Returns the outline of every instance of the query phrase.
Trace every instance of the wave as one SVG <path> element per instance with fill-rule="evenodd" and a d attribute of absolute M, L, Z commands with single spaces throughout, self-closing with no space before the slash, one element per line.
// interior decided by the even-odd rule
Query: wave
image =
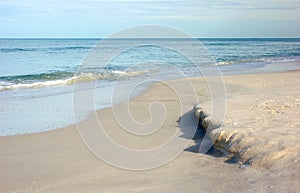
<path fill-rule="evenodd" d="M 101 77 L 91 73 L 86 73 L 88 74 L 77 75 L 69 78 L 61 79 L 56 79 L 45 81 L 36 81 L 29 83 L 21 83 L 23 82 L 18 83 L 4 82 L 0 82 L 2 86 L 0 86 L 0 91 L 7 90 L 19 89 L 32 88 L 38 88 L 50 86 L 55 86 L 68 85 L 73 84 L 77 82 L 83 82 L 97 80 Z M 40 75 L 27 75 L 23 77 L 40 77 Z"/>
<path fill-rule="evenodd" d="M 239 60 L 233 61 L 235 60 L 225 61 L 220 61 L 215 63 L 216 66 L 236 65 L 239 64 L 246 64 L 263 63 L 277 63 L 281 62 L 283 63 L 292 62 L 296 62 L 300 61 L 300 58 L 297 54 L 296 56 L 288 57 L 271 57 L 257 58 L 246 60 Z"/>
<path fill-rule="evenodd" d="M 219 62 L 214 65 L 220 66 L 227 65 L 235 64 L 234 63 L 236 62 L 230 61 L 222 61 L 224 62 Z"/>
<path fill-rule="evenodd" d="M 0 81 L 5 81 L 13 83 L 19 83 L 28 81 L 43 80 L 43 81 L 48 80 L 54 80 L 71 77 L 75 75 L 77 75 L 73 72 L 63 72 L 57 71 L 59 72 L 54 72 L 35 74 L 24 75 L 8 76 L 4 76 L 0 77 Z"/>
<path fill-rule="evenodd" d="M 111 74 L 120 75 L 124 75 L 129 77 L 134 76 L 143 75 L 141 74 L 149 73 L 150 71 L 150 70 L 134 71 L 128 71 L 130 72 L 115 70 L 110 71 L 113 73 Z"/>
<path fill-rule="evenodd" d="M 67 47 L 58 47 L 42 48 L 0 48 L 0 52 L 21 52 L 38 51 L 54 51 L 71 50 L 89 50 L 93 48 L 94 47 L 88 46 L 69 46 Z"/>
<path fill-rule="evenodd" d="M 55 86 L 72 85 L 76 83 L 81 83 L 102 80 L 117 80 L 121 78 L 131 77 L 134 76 L 138 76 L 149 72 L 148 70 L 138 71 L 132 71 L 128 72 L 124 71 L 113 70 L 106 73 L 84 72 L 86 73 L 63 72 L 47 73 L 27 75 L 9 76 L 4 77 L 0 77 L 0 91 L 10 90 L 17 89 L 40 88 L 44 87 Z"/>

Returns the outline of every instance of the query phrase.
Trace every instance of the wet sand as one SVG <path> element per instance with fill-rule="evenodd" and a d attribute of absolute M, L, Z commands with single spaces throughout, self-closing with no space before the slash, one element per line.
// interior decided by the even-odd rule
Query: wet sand
<path fill-rule="evenodd" d="M 224 151 L 226 157 L 216 153 L 200 154 L 182 149 L 177 157 L 166 164 L 157 168 L 143 171 L 132 171 L 117 168 L 103 162 L 91 153 L 82 140 L 75 125 L 68 127 L 43 133 L 0 137 L 0 192 L 295 192 L 299 191 L 300 169 L 299 156 L 300 148 L 298 140 L 300 136 L 300 108 L 299 71 L 280 73 L 224 76 L 226 91 L 226 106 L 225 121 L 222 127 L 213 130 L 208 134 L 212 139 L 216 139 L 216 148 Z M 151 114 L 159 113 L 160 107 L 154 108 L 149 112 L 149 104 L 158 100 L 164 104 L 167 111 L 167 116 L 159 131 L 153 133 L 149 139 L 124 132 L 115 118 L 111 108 L 101 110 L 94 114 L 87 120 L 79 124 L 81 128 L 96 129 L 97 122 L 101 116 L 101 123 L 111 137 L 120 144 L 129 148 L 146 149 L 156 146 L 165 142 L 174 131 L 179 130 L 183 133 L 177 136 L 188 144 L 186 148 L 192 147 L 198 142 L 189 139 L 188 127 L 194 128 L 199 123 L 192 110 L 195 103 L 200 102 L 200 106 L 208 113 L 211 105 L 209 91 L 204 78 L 190 78 L 189 80 L 195 89 L 197 97 L 194 97 L 186 86 L 186 80 L 169 81 L 169 85 L 156 83 L 145 93 L 124 104 L 119 104 L 115 108 L 123 109 L 128 104 L 133 117 L 141 123 L 147 123 L 151 118 Z M 183 116 L 189 120 L 191 125 L 179 125 Z M 228 161 L 235 156 L 239 154 L 237 162 Z M 184 100 L 178 102 L 178 95 L 182 96 Z M 175 89 L 179 94 L 170 89 L 170 84 Z"/>

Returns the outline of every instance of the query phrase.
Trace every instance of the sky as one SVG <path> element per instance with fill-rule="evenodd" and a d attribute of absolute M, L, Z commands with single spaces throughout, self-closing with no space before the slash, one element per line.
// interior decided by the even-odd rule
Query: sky
<path fill-rule="evenodd" d="M 75 37 L 90 38 L 97 38 L 106 37 L 119 30 L 133 26 L 146 25 L 144 24 L 165 25 L 177 28 L 189 34 L 194 37 L 290 37 L 300 37 L 300 0 L 208 0 L 50 0 L 0 0 L 0 38 L 12 38 L 16 37 L 21 38 L 70 38 Z"/>

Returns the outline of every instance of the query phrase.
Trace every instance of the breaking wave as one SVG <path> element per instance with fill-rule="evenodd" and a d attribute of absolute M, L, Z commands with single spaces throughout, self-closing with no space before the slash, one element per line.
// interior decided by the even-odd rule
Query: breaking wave
<path fill-rule="evenodd" d="M 64 72 L 44 73 L 38 74 L 26 75 L 8 76 L 0 77 L 0 91 L 17 89 L 36 88 L 55 86 L 71 85 L 76 83 L 80 83 L 93 81 L 104 80 L 116 80 L 120 78 L 127 78 L 144 74 L 148 72 L 147 70 L 141 71 L 134 71 L 128 72 L 124 71 L 112 70 L 112 71 L 105 73 L 88 72 L 84 73 Z"/>

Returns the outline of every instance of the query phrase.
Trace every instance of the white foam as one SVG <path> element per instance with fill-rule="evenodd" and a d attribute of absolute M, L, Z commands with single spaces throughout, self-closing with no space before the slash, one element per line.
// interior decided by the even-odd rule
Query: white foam
<path fill-rule="evenodd" d="M 71 85 L 77 83 L 81 83 L 86 82 L 95 81 L 103 79 L 116 79 L 116 76 L 113 75 L 122 76 L 129 76 L 127 77 L 140 75 L 149 72 L 148 70 L 140 71 L 132 71 L 127 72 L 115 70 L 110 72 L 112 73 L 104 75 L 100 74 L 90 73 L 85 73 L 74 76 L 69 78 L 56 80 L 41 81 L 29 83 L 21 83 L 15 84 L 8 82 L 0 82 L 0 91 L 18 89 L 40 88 L 44 87 L 55 86 Z"/>
<path fill-rule="evenodd" d="M 34 88 L 38 88 L 52 86 L 57 86 L 68 85 L 76 83 L 90 81 L 99 80 L 101 76 L 90 73 L 85 73 L 87 74 L 77 75 L 70 78 L 63 79 L 57 80 L 42 81 L 30 83 L 28 83 L 10 84 L 6 82 L 1 82 L 0 91 L 6 90 L 21 89 Z"/>

